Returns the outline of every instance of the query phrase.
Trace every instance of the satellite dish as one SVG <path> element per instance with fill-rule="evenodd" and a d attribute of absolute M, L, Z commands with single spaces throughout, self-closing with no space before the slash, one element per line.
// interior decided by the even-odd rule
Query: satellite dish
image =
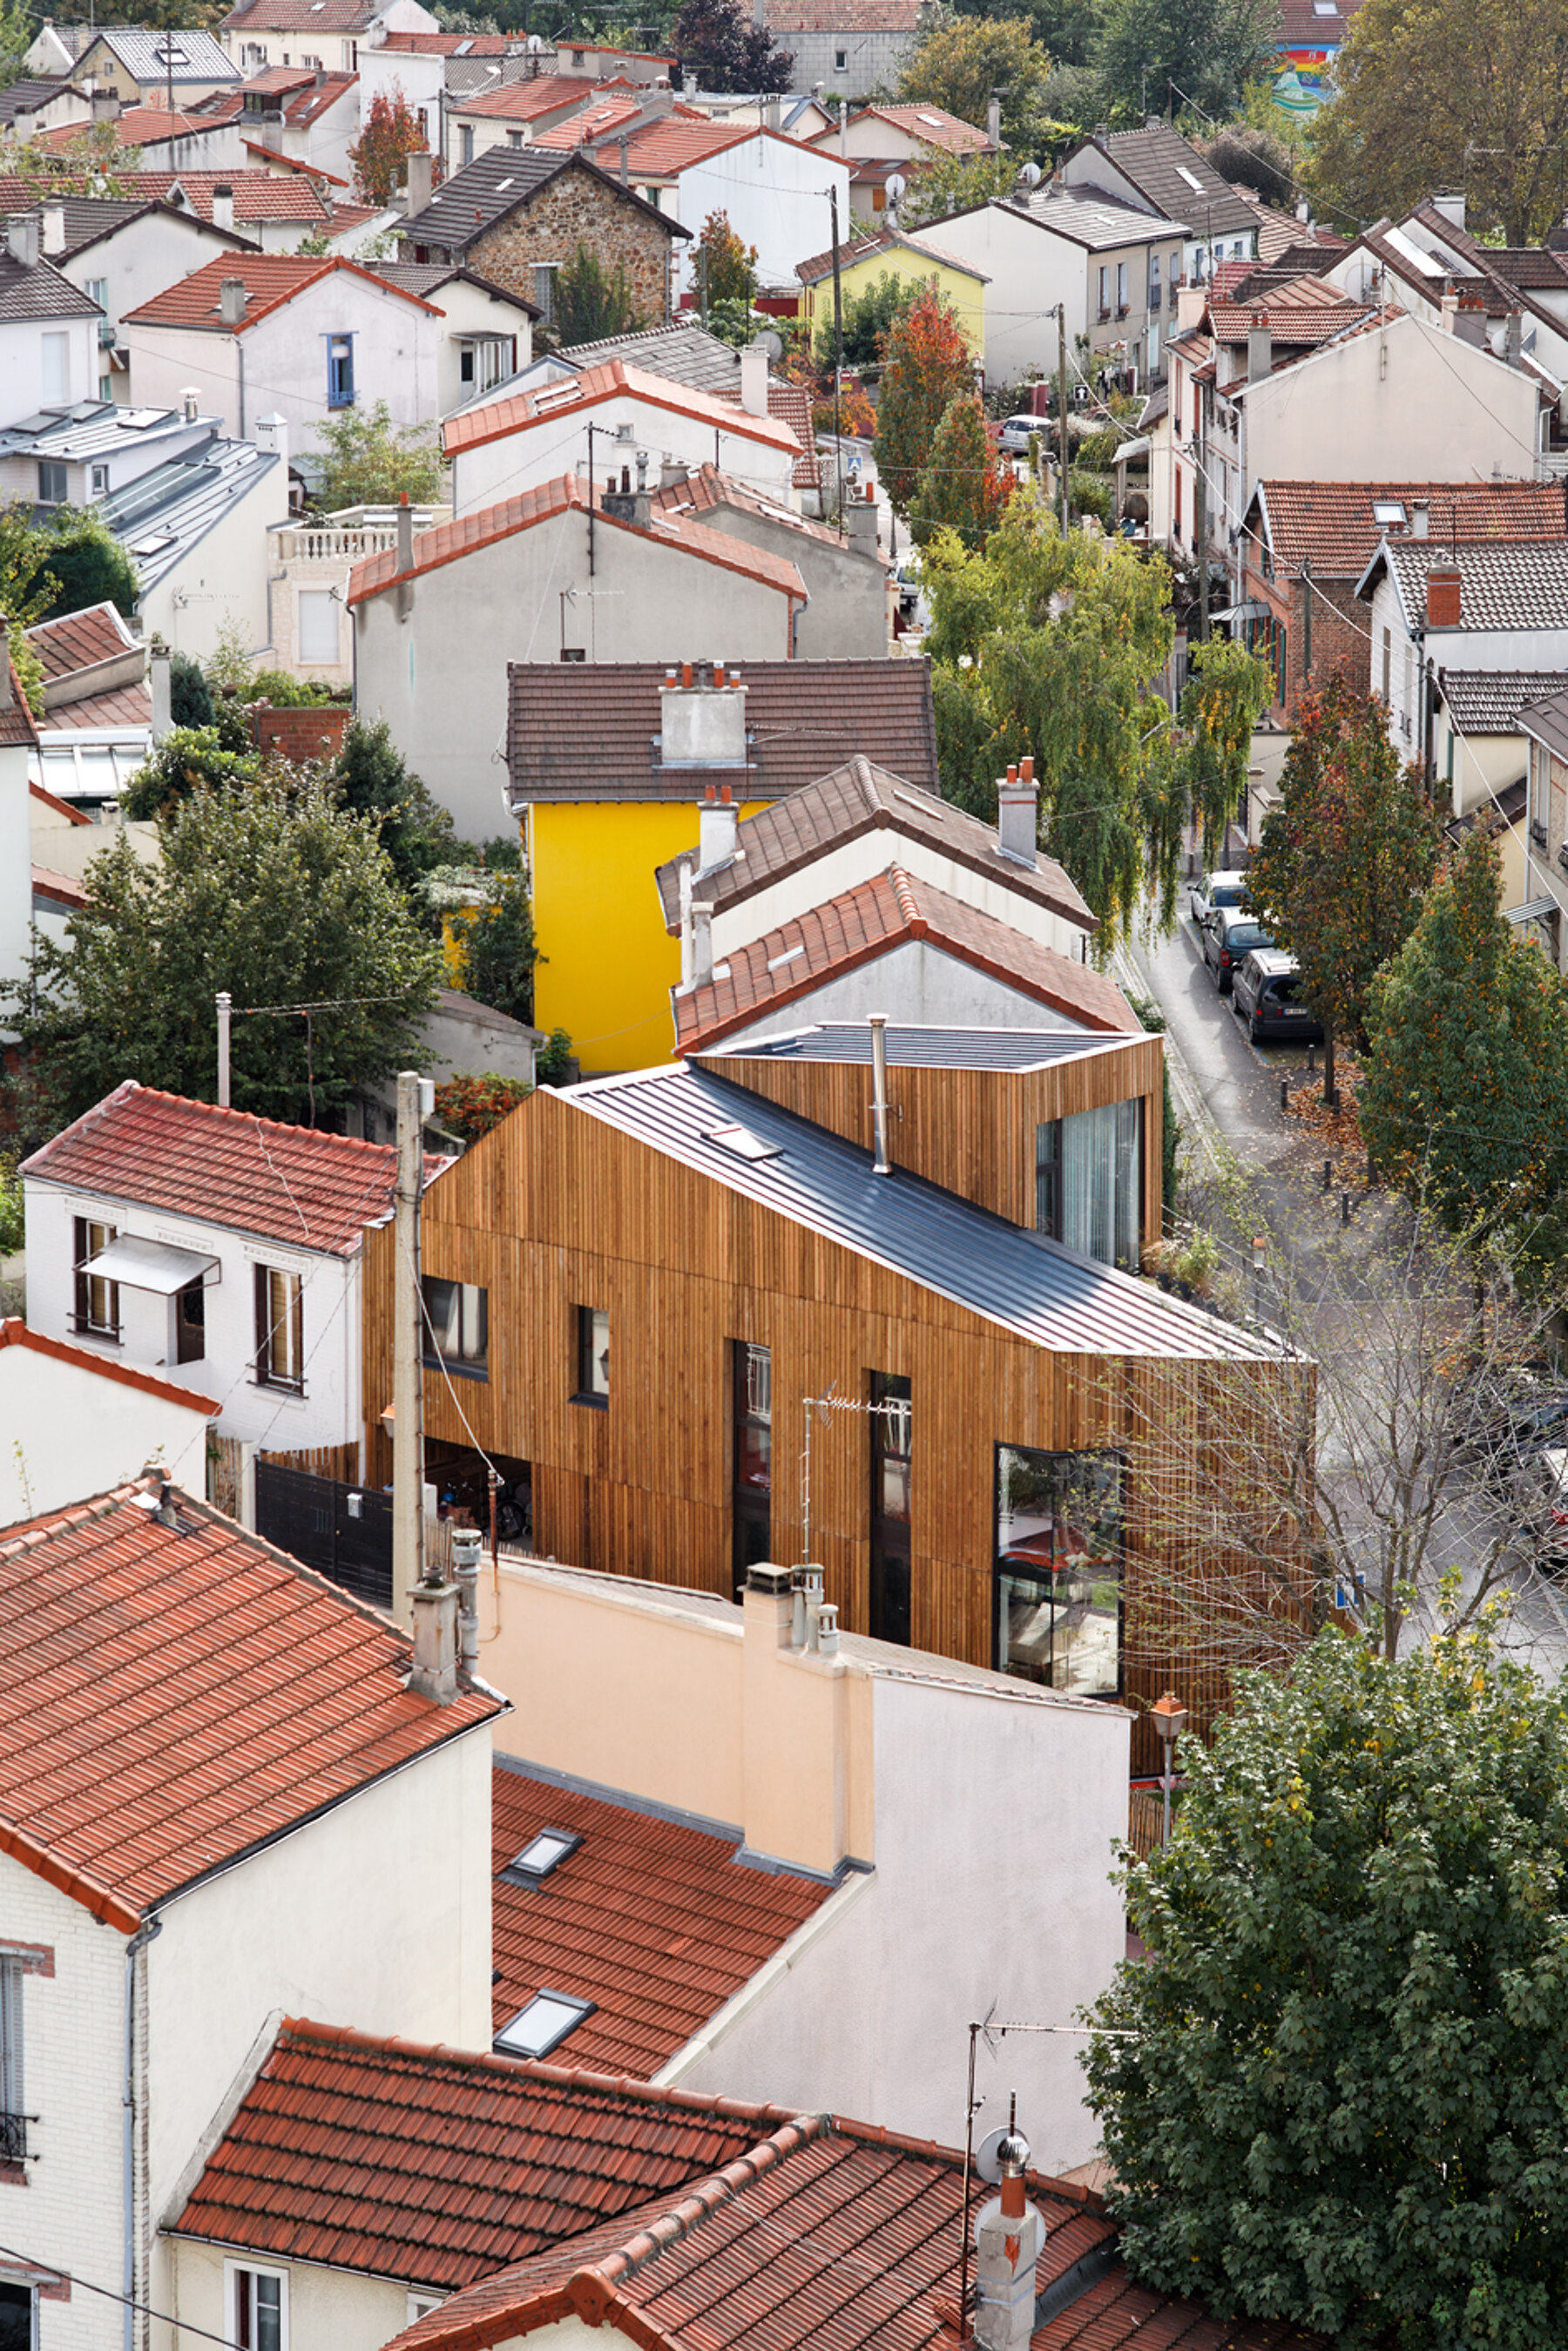
<path fill-rule="evenodd" d="M 888 202 L 895 205 L 900 202 L 905 191 L 906 183 L 904 176 L 895 172 L 890 176 L 885 184 L 885 191 Z"/>
<path fill-rule="evenodd" d="M 1019 176 L 1023 184 L 1031 189 L 1039 185 L 1043 175 L 1040 165 L 1031 159 L 1023 168 Z"/>
<path fill-rule="evenodd" d="M 756 345 L 766 351 L 770 360 L 775 362 L 782 359 L 784 348 L 782 339 L 775 330 L 769 329 L 759 332 L 755 339 Z"/>
<path fill-rule="evenodd" d="M 977 2175 L 989 2185 L 999 2185 L 1002 2177 L 999 2160 L 999 2148 L 1013 2134 L 1007 2126 L 999 2126 L 988 2133 L 976 2152 L 975 2165 Z"/>

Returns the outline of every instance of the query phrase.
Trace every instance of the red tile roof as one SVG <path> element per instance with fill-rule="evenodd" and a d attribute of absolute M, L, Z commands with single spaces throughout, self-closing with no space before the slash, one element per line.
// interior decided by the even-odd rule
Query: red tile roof
<path fill-rule="evenodd" d="M 391 1215 L 396 1177 L 396 1149 L 267 1119 L 149 1089 L 130 1079 L 22 1164 L 27 1176 L 126 1202 L 184 1213 L 202 1220 L 331 1255 L 353 1256 L 365 1227 Z"/>
<path fill-rule="evenodd" d="M 8 1531 L 0 1552 L 8 1578 L 27 1591 L 27 1670 L 0 1684 L 0 1847 L 126 1933 L 162 1898 L 505 1709 L 495 1695 L 467 1688 L 446 1708 L 403 1687 L 412 1646 L 399 1628 L 203 1503 L 177 1497 L 178 1529 L 158 1523 L 124 1490 Z"/>
<path fill-rule="evenodd" d="M 151 106 L 125 107 L 114 120 L 115 137 L 124 148 L 138 148 L 175 139 L 202 136 L 218 127 L 212 115 L 193 115 Z M 49 149 L 69 149 L 79 138 L 83 126 L 79 121 L 42 132 L 37 144 Z"/>
<path fill-rule="evenodd" d="M 580 375 L 468 409 L 449 419 L 443 428 L 444 451 L 449 458 L 543 423 L 554 423 L 612 399 L 626 398 L 713 426 L 727 434 L 754 439 L 779 451 L 799 449 L 797 435 L 788 424 L 751 414 L 727 400 L 617 360 L 585 369 Z"/>
<path fill-rule="evenodd" d="M 545 75 L 531 79 L 503 83 L 470 97 L 448 99 L 448 115 L 457 119 L 468 116 L 498 117 L 512 120 L 538 120 L 583 106 L 594 97 L 594 84 L 580 77 Z"/>
<path fill-rule="evenodd" d="M 288 219 L 317 224 L 336 224 L 345 208 L 331 214 L 311 176 L 249 168 L 236 171 L 131 172 L 117 174 L 117 183 L 127 195 L 173 201 L 172 192 L 176 186 L 183 193 L 187 208 L 197 217 L 211 224 L 214 188 L 222 183 L 233 188 L 235 224 Z M 5 197 L 5 183 L 0 181 L 0 201 Z"/>
<path fill-rule="evenodd" d="M 364 559 L 351 571 L 348 601 L 350 608 L 396 583 L 400 579 L 419 577 L 501 541 L 573 507 L 588 512 L 589 496 L 587 483 L 570 475 L 415 537 L 412 569 L 401 573 L 395 549 Z M 668 549 L 754 580 L 803 603 L 807 593 L 796 567 L 781 558 L 696 522 L 688 515 L 652 514 L 647 527 L 603 511 L 604 491 L 596 486 L 593 507 L 606 528 L 626 530 Z"/>
<path fill-rule="evenodd" d="M 35 781 L 29 780 L 29 796 L 48 808 L 57 815 L 64 817 L 70 825 L 84 826 L 90 824 L 91 819 L 83 812 Z"/>
<path fill-rule="evenodd" d="M 554 149 L 570 149 L 597 141 L 600 138 L 638 120 L 643 109 L 635 98 L 615 96 L 608 98 L 597 97 L 586 110 L 540 132 L 538 144 Z"/>
<path fill-rule="evenodd" d="M 350 184 L 346 179 L 328 172 L 319 165 L 285 155 L 259 141 L 247 139 L 243 141 L 246 153 L 260 160 L 260 167 L 277 172 L 306 174 L 316 182 L 340 190 Z"/>
<path fill-rule="evenodd" d="M 27 641 L 40 661 L 46 681 L 66 676 L 121 656 L 135 648 L 137 641 L 129 632 L 113 603 L 106 601 L 37 625 L 27 631 Z"/>
<path fill-rule="evenodd" d="M 1277 344 L 1294 346 L 1316 346 L 1329 341 L 1366 320 L 1371 314 L 1366 308 L 1347 302 L 1314 308 L 1270 301 L 1253 305 L 1211 302 L 1207 314 L 1216 339 L 1222 343 L 1244 342 L 1252 328 L 1269 327 Z"/>
<path fill-rule="evenodd" d="M 36 749 L 38 745 L 37 727 L 8 653 L 3 653 L 9 676 L 9 701 L 0 711 L 0 747 L 26 746 Z"/>
<path fill-rule="evenodd" d="M 244 331 L 335 272 L 348 275 L 437 318 L 443 315 L 437 307 L 341 256 L 314 257 L 281 254 L 235 253 L 220 256 L 126 315 L 127 323 L 215 328 L 231 334 Z M 246 313 L 235 326 L 224 326 L 219 315 L 223 283 L 236 277 L 244 281 L 247 295 Z"/>
<path fill-rule="evenodd" d="M 966 155 L 989 150 L 988 133 L 936 105 L 870 105 L 859 110 L 852 119 L 857 122 L 870 118 L 891 124 L 920 143 L 945 152 Z M 813 144 L 824 144 L 833 134 L 824 131 Z"/>
<path fill-rule="evenodd" d="M 800 449 L 791 473 L 791 486 L 797 488 L 817 490 L 821 486 L 821 470 L 816 452 L 814 415 L 811 396 L 806 387 L 791 383 L 769 382 L 768 389 L 768 416 L 789 427 Z M 716 392 L 713 396 L 737 409 L 741 405 L 739 386 Z"/>
<path fill-rule="evenodd" d="M 894 862 L 884 871 L 724 957 L 727 976 L 674 997 L 677 1053 L 700 1053 L 759 1019 L 783 1009 L 825 984 L 910 941 L 923 941 L 1091 1030 L 1137 1031 L 1139 1025 L 1116 984 L 1092 967 L 1063 956 L 1027 935 L 916 878 Z"/>
<path fill-rule="evenodd" d="M 78 878 L 64 874 L 35 862 L 31 867 L 31 892 L 35 905 L 41 900 L 52 907 L 73 913 L 84 909 L 88 902 L 85 887 Z"/>
<path fill-rule="evenodd" d="M 826 2116 L 800 2116 L 679 2199 L 652 2199 L 636 2211 L 466 2290 L 393 2339 L 397 2351 L 478 2351 L 563 2320 L 563 2332 L 586 2325 L 668 2351 L 954 2351 L 964 2201 L 962 2156 Z M 1034 2351 L 1114 2351 L 1134 2342 L 1148 2351 L 1326 2351 L 1320 2339 L 1272 2322 L 1217 2322 L 1195 2304 L 1131 2288 L 1120 2265 L 1033 2335 Z M 1095 2254 L 1113 2262 L 1114 2231 L 1101 2200 L 1082 2187 L 1030 2174 L 1028 2194 L 1048 2227 L 1036 2280 L 1039 2294 Z"/>
<path fill-rule="evenodd" d="M 93 731 L 150 726 L 152 716 L 151 691 L 145 684 L 107 689 L 99 694 L 58 705 L 47 713 L 47 726 L 51 732 L 65 729 Z"/>
<path fill-rule="evenodd" d="M 1560 539 L 1568 535 L 1568 494 L 1562 484 L 1528 482 L 1416 483 L 1301 482 L 1268 479 L 1258 483 L 1253 496 L 1263 507 L 1277 575 L 1295 577 L 1307 559 L 1319 578 L 1359 579 L 1385 529 L 1373 517 L 1374 502 L 1399 502 L 1408 510 L 1420 502 L 1427 507 L 1431 536 L 1469 541 Z"/>
<path fill-rule="evenodd" d="M 287 2019 L 172 2231 L 446 2291 L 455 2290 L 690 2182 L 745 2152 L 788 2111 L 627 2082 L 607 2074 L 364 2036 L 348 2030 Z"/>
<path fill-rule="evenodd" d="M 645 180 L 674 177 L 683 171 L 752 140 L 770 135 L 754 125 L 727 126 L 708 120 L 696 121 L 671 114 L 647 125 L 628 141 L 628 171 L 633 177 Z M 602 169 L 619 170 L 619 143 L 614 141 L 608 152 L 596 158 Z M 562 140 L 572 125 L 542 135 L 540 145 L 576 143 Z"/>
<path fill-rule="evenodd" d="M 581 1834 L 583 1844 L 550 1873 L 546 1893 L 514 1885 L 497 1874 L 493 1882 L 494 2024 L 498 2032 L 541 1988 L 549 1987 L 596 2001 L 596 2011 L 573 2029 L 559 2054 L 574 2063 L 646 2078 L 659 2072 L 820 1907 L 833 1889 L 822 1880 L 755 1870 L 736 1861 L 740 1837 L 716 1834 L 529 1776 L 498 1759 L 493 1777 L 494 1858 L 499 1873 L 544 1826 L 564 1827 Z"/>
<path fill-rule="evenodd" d="M 16 1347 L 57 1361 L 171 1404 L 204 1413 L 209 1418 L 215 1418 L 221 1411 L 221 1403 L 88 1349 L 59 1340 L 30 1329 L 21 1318 L 12 1317 L 0 1321 L 0 1348 Z"/>

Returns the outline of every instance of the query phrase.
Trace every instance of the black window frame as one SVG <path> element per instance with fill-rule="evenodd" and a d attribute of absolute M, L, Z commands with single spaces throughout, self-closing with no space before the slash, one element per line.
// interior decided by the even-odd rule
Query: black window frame
<path fill-rule="evenodd" d="M 1035 1230 L 1060 1242 L 1062 1235 L 1062 1119 L 1037 1121 L 1035 1152 Z"/>
<path fill-rule="evenodd" d="M 496 1874 L 502 1881 L 529 1889 L 538 1889 L 583 1845 L 583 1834 L 545 1823 L 534 1830 L 515 1856 Z M 547 1836 L 562 1841 L 563 1848 L 541 1867 L 532 1867 L 526 1865 L 523 1857 L 539 1839 Z"/>
<path fill-rule="evenodd" d="M 1119 1447 L 1054 1448 L 1018 1445 L 997 1439 L 993 1447 L 992 1512 L 993 1539 L 990 1602 L 992 1668 L 1030 1684 L 1113 1703 L 1124 1697 L 1126 1675 L 1127 1455 Z M 1074 1692 L 1053 1678 L 1056 1660 L 1054 1615 L 1051 1624 L 1051 1653 L 1047 1677 L 1019 1671 L 1004 1660 L 1000 1635 L 1001 1584 L 1004 1574 L 1018 1582 L 1033 1575 L 1042 1600 L 1057 1606 L 1056 1594 L 1049 1588 L 1047 1569 L 1035 1575 L 1028 1562 L 1004 1567 L 1000 1541 L 1002 1455 L 1026 1453 L 1044 1462 L 1071 1464 L 1089 1463 L 1113 1465 L 1117 1476 L 1117 1543 L 1116 1676 L 1114 1689 Z"/>
<path fill-rule="evenodd" d="M 302 1396 L 306 1394 L 303 1336 L 304 1277 L 287 1269 L 257 1262 L 255 1267 L 254 1301 L 255 1305 L 255 1384 L 280 1393 Z M 290 1320 L 293 1325 L 292 1352 L 298 1369 L 293 1374 L 278 1374 L 273 1364 L 274 1341 L 280 1325 L 273 1321 L 268 1284 L 274 1276 L 292 1284 Z"/>
<path fill-rule="evenodd" d="M 570 1399 L 571 1403 L 606 1412 L 609 1407 L 612 1380 L 608 1364 L 611 1343 L 610 1315 L 608 1310 L 578 1303 L 573 1309 L 576 1386 Z M 594 1327 L 596 1320 L 603 1320 L 604 1343 L 601 1353 L 605 1360 L 602 1390 L 593 1385 L 595 1366 Z"/>
<path fill-rule="evenodd" d="M 118 1344 L 123 1338 L 119 1283 L 104 1277 L 89 1275 L 84 1270 L 89 1260 L 118 1239 L 118 1228 L 99 1218 L 77 1215 L 73 1221 L 73 1331 L 75 1335 L 105 1339 Z M 92 1319 L 91 1294 L 94 1282 L 101 1282 L 106 1291 L 110 1319 L 105 1322 Z M 103 1233 L 104 1240 L 95 1244 L 90 1237 L 95 1230 Z"/>
<path fill-rule="evenodd" d="M 732 1593 L 738 1601 L 745 1589 L 751 1566 L 768 1563 L 771 1558 L 774 1448 L 772 1348 L 759 1342 L 735 1339 L 729 1343 L 731 1552 Z M 766 1432 L 768 1473 L 767 1483 L 742 1480 L 743 1432 Z M 751 1412 L 750 1359 L 754 1355 L 766 1359 L 768 1369 L 768 1409 L 766 1417 Z"/>
<path fill-rule="evenodd" d="M 422 1306 L 422 1361 L 424 1366 L 455 1375 L 487 1384 L 490 1378 L 488 1346 L 488 1286 L 421 1272 Z M 472 1290 L 480 1301 L 479 1311 L 483 1330 L 482 1351 L 474 1356 L 462 1352 L 448 1353 L 439 1345 L 434 1332 L 447 1321 L 445 1311 L 437 1311 L 437 1301 L 430 1293 L 437 1286 L 444 1290 Z M 459 1311 L 460 1331 L 465 1318 L 461 1306 Z"/>
<path fill-rule="evenodd" d="M 0 2169 L 13 2171 L 29 2159 L 26 2125 L 34 2118 L 26 2112 L 26 2034 L 24 2000 L 26 1963 L 20 1951 L 0 1951 Z"/>
<path fill-rule="evenodd" d="M 913 1393 L 910 1376 L 873 1372 L 869 1376 L 871 1403 L 869 1459 L 871 1481 L 868 1604 L 870 1636 L 904 1646 L 913 1646 Z M 884 1468 L 888 1460 L 909 1463 L 908 1514 L 903 1520 L 882 1508 L 885 1492 Z M 891 1421 L 881 1406 L 897 1402 L 909 1405 L 909 1451 L 902 1453 L 886 1442 Z"/>

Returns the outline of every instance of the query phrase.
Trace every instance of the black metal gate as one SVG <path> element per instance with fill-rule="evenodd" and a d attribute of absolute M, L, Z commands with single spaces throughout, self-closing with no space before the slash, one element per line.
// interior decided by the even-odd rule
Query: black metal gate
<path fill-rule="evenodd" d="M 390 1496 L 257 1459 L 256 1473 L 257 1530 L 261 1536 L 363 1600 L 388 1609 L 392 1600 L 392 1515 Z"/>

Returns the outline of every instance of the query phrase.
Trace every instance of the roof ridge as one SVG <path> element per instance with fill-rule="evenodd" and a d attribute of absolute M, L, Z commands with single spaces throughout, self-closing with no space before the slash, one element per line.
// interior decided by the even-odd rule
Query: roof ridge
<path fill-rule="evenodd" d="M 887 876 L 891 881 L 899 908 L 910 928 L 923 934 L 926 925 L 917 901 L 913 879 L 904 866 L 895 861 L 886 870 Z"/>

